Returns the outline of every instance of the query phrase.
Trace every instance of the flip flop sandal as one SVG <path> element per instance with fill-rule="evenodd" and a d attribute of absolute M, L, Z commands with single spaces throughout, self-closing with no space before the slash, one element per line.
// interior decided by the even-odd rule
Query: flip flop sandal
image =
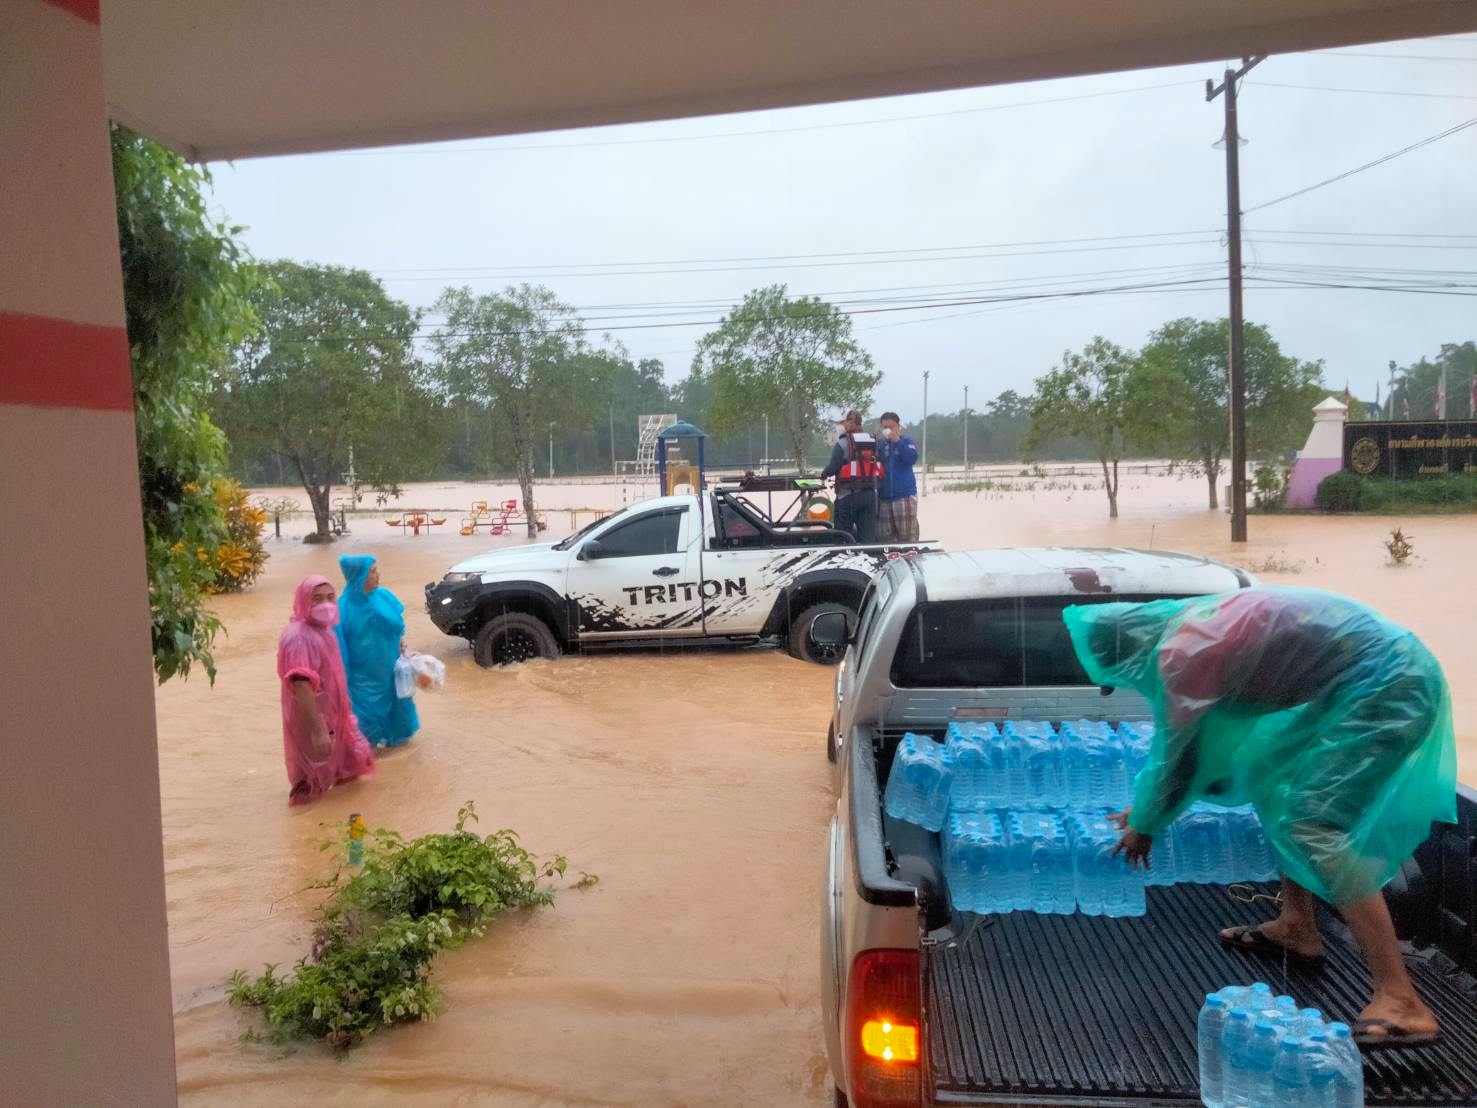
<path fill-rule="evenodd" d="M 1351 1028 L 1353 1042 L 1363 1050 L 1411 1048 L 1432 1044 L 1440 1040 L 1440 1032 L 1420 1032 L 1403 1029 L 1388 1020 L 1373 1018 L 1356 1020 Z"/>
<path fill-rule="evenodd" d="M 1249 953 L 1285 958 L 1289 961 L 1300 966 L 1312 967 L 1321 966 L 1325 960 L 1324 954 L 1305 955 L 1287 948 L 1266 936 L 1261 927 L 1244 926 L 1232 929 L 1231 934 L 1218 936 L 1225 947 Z"/>

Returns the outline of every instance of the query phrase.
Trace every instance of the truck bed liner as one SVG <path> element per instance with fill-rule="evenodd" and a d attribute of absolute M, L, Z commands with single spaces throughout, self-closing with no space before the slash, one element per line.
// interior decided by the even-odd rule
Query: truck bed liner
<path fill-rule="evenodd" d="M 1261 980 L 1334 1018 L 1352 1022 L 1368 995 L 1369 977 L 1356 947 L 1337 924 L 1323 929 L 1329 954 L 1324 966 L 1310 972 L 1223 948 L 1211 931 L 1266 914 L 1233 900 L 1225 887 L 1190 884 L 1148 889 L 1149 914 L 1132 919 L 1016 913 L 987 917 L 957 945 L 932 947 L 927 956 L 925 1004 L 930 1080 L 939 1103 L 1011 1104 L 1026 1100 L 1064 1105 L 1198 1105 L 1196 1018 L 1204 994 L 1222 986 Z M 1368 1105 L 1477 1105 L 1477 983 L 1444 960 L 1407 957 L 1418 989 L 1443 1023 L 1443 1040 L 1431 1047 L 1366 1055 L 1365 1076 Z"/>

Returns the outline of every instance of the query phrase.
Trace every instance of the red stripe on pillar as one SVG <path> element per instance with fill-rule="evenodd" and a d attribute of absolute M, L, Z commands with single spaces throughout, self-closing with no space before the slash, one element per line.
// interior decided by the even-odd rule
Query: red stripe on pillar
<path fill-rule="evenodd" d="M 100 0 L 45 0 L 52 5 L 63 9 L 80 18 L 95 25 L 100 24 Z"/>
<path fill-rule="evenodd" d="M 125 328 L 84 324 L 51 318 L 0 312 L 0 404 L 79 408 L 93 410 L 133 410 L 130 357 Z"/>

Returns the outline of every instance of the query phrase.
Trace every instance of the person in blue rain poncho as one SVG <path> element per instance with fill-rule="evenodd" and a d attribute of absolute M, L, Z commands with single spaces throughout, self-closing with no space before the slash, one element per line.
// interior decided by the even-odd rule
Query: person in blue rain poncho
<path fill-rule="evenodd" d="M 405 630 L 404 605 L 390 590 L 380 587 L 377 560 L 367 555 L 344 555 L 338 560 L 346 582 L 339 600 L 340 616 L 350 696 L 362 733 L 377 747 L 396 747 L 408 742 L 420 726 L 413 698 L 398 698 L 395 691 L 394 666 L 403 651 Z"/>
<path fill-rule="evenodd" d="M 1438 1035 L 1437 1020 L 1413 989 L 1381 889 L 1431 831 L 1432 821 L 1455 821 L 1455 749 L 1449 691 L 1437 661 L 1414 635 L 1352 600 L 1319 590 L 1257 587 L 1217 596 L 1136 604 L 1113 603 L 1071 606 L 1063 614 L 1078 656 L 1094 683 L 1134 689 L 1151 702 L 1157 725 L 1148 762 L 1135 783 L 1133 806 L 1118 817 L 1123 834 L 1118 848 L 1131 864 L 1148 865 L 1154 840 L 1196 799 L 1227 806 L 1252 803 L 1280 859 L 1283 874 L 1281 914 L 1260 926 L 1230 928 L 1220 933 L 1222 943 L 1316 966 L 1324 954 L 1314 912 L 1315 894 L 1336 906 L 1365 953 L 1373 979 L 1373 996 L 1353 1030 L 1364 1048 L 1428 1043 Z"/>

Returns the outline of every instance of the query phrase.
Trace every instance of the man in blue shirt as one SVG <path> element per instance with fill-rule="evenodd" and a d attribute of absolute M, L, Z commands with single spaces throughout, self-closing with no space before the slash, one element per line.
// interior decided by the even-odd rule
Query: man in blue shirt
<path fill-rule="evenodd" d="M 918 458 L 918 452 L 912 439 L 900 433 L 900 421 L 897 413 L 889 411 L 881 415 L 878 451 L 883 471 L 878 491 L 879 501 L 879 540 L 884 543 L 909 543 L 918 541 L 917 488 L 913 467 Z"/>

